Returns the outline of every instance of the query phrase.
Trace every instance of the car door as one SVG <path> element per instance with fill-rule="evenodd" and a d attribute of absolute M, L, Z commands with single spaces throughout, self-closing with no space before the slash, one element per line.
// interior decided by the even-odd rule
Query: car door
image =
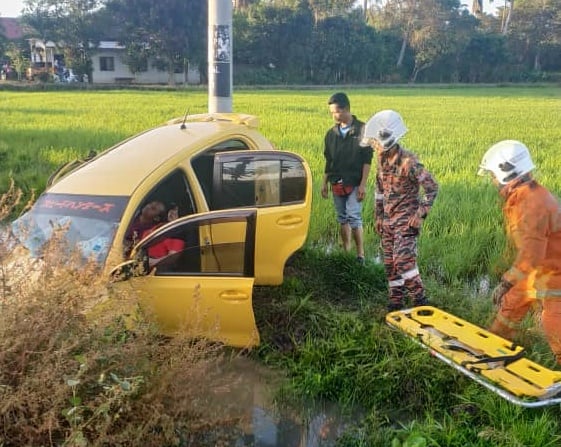
<path fill-rule="evenodd" d="M 134 259 L 142 272 L 126 279 L 138 294 L 143 308 L 154 317 L 163 333 L 171 335 L 178 330 L 188 331 L 195 336 L 201 336 L 237 347 L 250 347 L 260 343 L 252 306 L 252 292 L 254 280 L 254 257 L 256 218 L 256 209 L 240 209 L 199 214 L 177 219 L 154 231 L 133 248 L 130 257 Z M 150 248 L 166 239 L 183 240 L 183 249 L 161 259 L 153 266 L 149 266 L 148 255 Z M 115 269 L 114 278 L 119 272 Z"/>
<path fill-rule="evenodd" d="M 311 174 L 307 163 L 299 156 L 289 152 L 252 150 L 254 151 L 234 151 L 215 154 L 214 159 L 212 191 L 210 209 L 231 209 L 241 207 L 257 207 L 256 249 L 255 254 L 255 283 L 261 285 L 277 285 L 282 283 L 284 267 L 288 258 L 304 244 L 308 232 L 311 208 Z"/>

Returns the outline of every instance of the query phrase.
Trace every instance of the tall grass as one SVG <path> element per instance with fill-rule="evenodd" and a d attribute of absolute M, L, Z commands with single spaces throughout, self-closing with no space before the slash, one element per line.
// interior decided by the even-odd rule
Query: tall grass
<path fill-rule="evenodd" d="M 561 193 L 561 179 L 558 175 L 558 154 L 561 132 L 558 121 L 561 105 L 560 90 L 553 88 L 348 89 L 353 113 L 364 120 L 381 108 L 394 108 L 404 116 L 409 132 L 402 142 L 415 152 L 440 183 L 441 189 L 433 210 L 426 222 L 420 241 L 420 264 L 425 271 L 437 273 L 441 280 L 449 282 L 459 278 L 475 277 L 482 274 L 496 275 L 503 240 L 499 205 L 496 192 L 475 173 L 483 154 L 490 145 L 502 139 L 518 139 L 528 144 L 537 165 L 536 177 L 556 193 Z M 201 113 L 207 109 L 207 95 L 204 91 L 136 92 L 120 91 L 1 92 L 0 103 L 3 113 L 0 129 L 0 191 L 6 191 L 10 172 L 26 192 L 33 189 L 40 193 L 48 176 L 57 165 L 93 150 L 102 150 L 131 135 L 185 113 Z M 263 133 L 280 149 L 295 151 L 305 157 L 311 166 L 314 177 L 313 218 L 308 241 L 313 244 L 329 245 L 338 242 L 331 201 L 320 199 L 320 181 L 323 170 L 323 136 L 332 123 L 325 100 L 334 90 L 239 90 L 234 93 L 234 110 L 259 116 Z M 374 257 L 379 241 L 373 231 L 366 231 L 367 256 Z M 372 196 L 366 201 L 364 214 L 367 225 L 371 225 Z"/>
<path fill-rule="evenodd" d="M 147 314 L 138 310 L 135 291 L 109 291 L 95 264 L 73 268 L 63 244 L 53 237 L 40 260 L 28 260 L 23 253 L 19 257 L 7 240 L 0 241 L 0 442 L 3 447 L 48 446 L 127 446 L 200 445 L 201 436 L 216 427 L 222 429 L 233 421 L 209 409 L 210 390 L 231 387 L 237 376 L 222 371 L 227 354 L 221 346 L 192 338 L 188 330 L 182 331 L 172 338 L 161 337 Z M 21 193 L 12 183 L 9 190 L 0 197 L 0 223 L 21 200 Z"/>
<path fill-rule="evenodd" d="M 256 315 L 264 343 L 253 354 L 269 365 L 280 367 L 290 373 L 291 381 L 282 388 L 282 398 L 298 403 L 311 398 L 339 402 L 346 409 L 363 415 L 339 440 L 338 446 L 352 447 L 473 446 L 554 446 L 561 442 L 560 407 L 555 406 L 538 409 L 523 409 L 507 402 L 433 357 L 415 342 L 384 324 L 386 298 L 384 285 L 380 283 L 380 265 L 368 263 L 364 267 L 356 265 L 351 257 L 338 253 L 325 257 L 312 250 L 304 250 L 292 259 L 289 269 L 300 272 L 297 279 L 291 276 L 282 286 L 272 289 L 259 289 L 255 298 Z M 484 327 L 484 315 L 489 315 L 490 300 L 464 288 L 463 283 L 452 286 L 432 288 L 434 303 Z M 542 336 L 535 337 L 531 345 L 526 344 L 532 357 L 549 350 Z M 553 356 L 548 352 L 539 359 L 543 365 L 552 365 Z M 350 285 L 352 281 L 365 285 L 362 290 Z"/>
<path fill-rule="evenodd" d="M 305 157 L 313 171 L 313 217 L 306 249 L 290 261 L 283 286 L 256 290 L 254 301 L 263 345 L 251 354 L 265 363 L 289 371 L 292 382 L 285 390 L 287 396 L 331 399 L 363 410 L 365 418 L 339 440 L 343 446 L 429 445 L 526 446 L 558 445 L 561 435 L 559 408 L 521 411 L 432 359 L 416 345 L 382 324 L 387 299 L 382 268 L 371 260 L 378 254 L 379 240 L 372 230 L 372 196 L 365 203 L 367 263 L 364 268 L 336 249 L 338 233 L 331 201 L 320 199 L 320 185 L 323 168 L 323 135 L 332 124 L 325 101 L 334 90 L 235 91 L 234 110 L 260 116 L 261 130 L 279 149 L 295 151 Z M 163 343 L 150 325 L 141 321 L 133 335 L 120 318 L 121 308 L 93 327 L 82 319 L 82 309 L 105 295 L 104 287 L 86 273 L 49 270 L 39 288 L 9 289 L 9 297 L 26 295 L 28 300 L 8 300 L 8 289 L 4 286 L 0 316 L 0 425 L 5 445 L 138 445 L 176 445 L 190 441 L 178 438 L 177 426 L 189 436 L 206 423 L 201 384 L 215 385 L 213 373 L 222 353 L 210 345 L 181 338 Z M 561 141 L 559 89 L 552 88 L 382 89 L 347 89 L 355 115 L 364 120 L 379 109 L 394 108 L 402 114 L 410 130 L 403 143 L 417 154 L 440 183 L 440 194 L 424 227 L 420 242 L 420 267 L 434 303 L 483 326 L 491 316 L 491 304 L 477 285 L 481 275 L 500 276 L 508 260 L 503 259 L 504 240 L 498 195 L 491 185 L 475 175 L 480 159 L 490 145 L 502 139 L 519 139 L 529 144 L 537 166 L 536 177 L 556 193 L 561 193 L 558 154 Z M 137 92 L 121 91 L 94 92 L 1 92 L 0 151 L 0 192 L 8 191 L 0 202 L 0 218 L 9 216 L 14 204 L 19 211 L 30 198 L 43 190 L 47 177 L 59 164 L 105 148 L 133 134 L 185 113 L 202 113 L 208 108 L 205 91 Z M 530 355 L 550 366 L 552 357 L 540 334 L 526 334 L 536 345 Z M 23 189 L 22 197 L 10 183 L 10 175 Z M 10 251 L 0 249 L 0 265 Z"/>

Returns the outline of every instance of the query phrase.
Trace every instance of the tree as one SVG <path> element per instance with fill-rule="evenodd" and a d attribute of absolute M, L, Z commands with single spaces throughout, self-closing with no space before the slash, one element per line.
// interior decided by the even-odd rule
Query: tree
<path fill-rule="evenodd" d="M 119 27 L 118 40 L 129 49 L 129 54 L 133 53 L 139 45 L 144 46 L 146 53 L 155 57 L 154 65 L 167 68 L 168 80 L 170 84 L 174 84 L 174 73 L 184 69 L 185 60 L 200 67 L 206 58 L 207 40 L 207 1 L 165 0 L 111 0 L 107 5 Z"/>
<path fill-rule="evenodd" d="M 514 8 L 514 0 L 504 0 L 504 6 L 500 8 L 501 12 L 501 33 L 505 35 L 508 33 L 509 27 L 512 17 L 512 12 Z M 490 0 L 491 3 L 494 3 L 494 0 Z"/>
<path fill-rule="evenodd" d="M 478 17 L 482 14 L 483 8 L 483 0 L 473 0 L 472 2 L 472 6 L 471 10 L 472 14 L 473 14 Z"/>
<path fill-rule="evenodd" d="M 88 79 L 92 80 L 92 66 L 91 57 L 100 38 L 99 9 L 103 4 L 103 0 L 25 0 L 23 20 L 37 31 L 44 42 L 51 40 L 56 42 L 63 49 L 66 65 L 74 69 L 78 75 L 88 74 Z"/>
<path fill-rule="evenodd" d="M 7 45 L 6 54 L 10 59 L 11 64 L 17 73 L 18 80 L 22 81 L 22 76 L 26 71 L 29 66 L 29 58 L 24 48 L 22 43 L 11 42 Z"/>
<path fill-rule="evenodd" d="M 234 48 L 234 59 L 237 65 L 244 65 L 249 67 L 266 83 L 269 77 L 271 82 L 301 82 L 306 79 L 311 64 L 311 44 L 313 25 L 312 13 L 308 7 L 294 8 L 264 4 L 254 6 L 243 13 L 235 14 L 234 19 L 234 34 L 236 41 Z"/>
<path fill-rule="evenodd" d="M 454 28 L 454 18 L 459 16 L 461 6 L 459 0 L 388 0 L 384 5 L 380 6 L 372 18 L 373 23 L 378 26 L 397 30 L 401 37 L 401 45 L 396 63 L 397 68 L 402 66 L 407 48 L 411 48 L 414 54 L 414 65 L 410 79 L 414 83 L 419 73 L 432 65 L 449 51 L 454 51 L 456 43 Z"/>
<path fill-rule="evenodd" d="M 125 48 L 125 56 L 121 58 L 123 62 L 127 65 L 132 74 L 135 74 L 147 70 L 149 58 L 154 55 L 150 48 L 145 44 L 140 43 L 136 42 L 132 42 Z"/>
<path fill-rule="evenodd" d="M 3 54 L 4 52 L 4 46 L 5 46 L 7 42 L 6 37 L 4 34 L 5 33 L 4 28 L 4 27 L 0 21 L 0 54 Z"/>
<path fill-rule="evenodd" d="M 325 83 L 344 83 L 380 81 L 385 74 L 384 69 L 387 62 L 383 43 L 378 33 L 371 27 L 364 23 L 362 12 L 359 10 L 347 17 L 329 17 L 318 22 L 314 30 L 312 61 L 313 77 L 314 82 Z"/>
<path fill-rule="evenodd" d="M 4 54 L 5 49 L 7 44 L 7 40 L 5 36 L 5 31 L 3 28 L 2 24 L 0 22 L 0 55 Z"/>
<path fill-rule="evenodd" d="M 513 22 L 510 30 L 512 37 L 516 40 L 520 55 L 526 59 L 530 59 L 531 68 L 536 71 L 541 70 L 542 64 L 542 54 L 549 46 L 557 46 L 561 54 L 559 46 L 561 43 L 561 0 L 517 0 L 517 14 Z"/>
<path fill-rule="evenodd" d="M 309 4 L 314 16 L 314 22 L 316 23 L 320 20 L 328 17 L 332 17 L 338 15 L 345 15 L 349 13 L 354 6 L 355 2 L 354 0 L 308 0 Z"/>
<path fill-rule="evenodd" d="M 471 37 L 462 51 L 459 56 L 459 80 L 463 82 L 469 82 L 473 83 L 482 82 L 494 82 L 509 81 L 510 70 L 508 68 L 509 60 L 506 37 L 499 33 L 495 33 L 482 31 L 476 31 Z"/>
<path fill-rule="evenodd" d="M 416 26 L 417 20 L 416 14 L 417 10 L 416 0 L 387 0 L 384 4 L 377 5 L 371 16 L 372 23 L 379 29 L 393 30 L 399 33 L 401 40 L 401 44 L 396 61 L 396 68 L 402 67 L 408 43 L 411 37 L 411 33 Z"/>
<path fill-rule="evenodd" d="M 234 10 L 239 10 L 247 8 L 252 4 L 259 0 L 233 0 L 233 6 Z"/>

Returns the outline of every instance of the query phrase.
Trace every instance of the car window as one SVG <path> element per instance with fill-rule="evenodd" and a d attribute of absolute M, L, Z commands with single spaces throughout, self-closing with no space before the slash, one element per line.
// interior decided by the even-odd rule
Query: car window
<path fill-rule="evenodd" d="M 56 234 L 62 234 L 61 243 L 65 244 L 68 251 L 78 249 L 84 259 L 93 259 L 102 264 L 105 260 L 129 197 L 123 196 L 105 196 L 62 194 L 45 193 L 39 198 L 30 211 L 13 222 L 11 226 L 11 232 L 20 244 L 27 248 L 33 257 L 41 257 L 46 244 Z M 62 250 L 66 247 L 57 247 Z"/>
<path fill-rule="evenodd" d="M 220 153 L 215 156 L 213 189 L 211 204 L 211 209 L 215 210 L 248 206 L 264 207 L 285 205 L 293 203 L 300 203 L 305 200 L 307 183 L 306 172 L 301 159 L 294 154 L 268 151 L 246 151 L 239 153 Z"/>
<path fill-rule="evenodd" d="M 214 163 L 214 157 L 216 153 L 224 152 L 248 150 L 249 148 L 247 144 L 243 141 L 238 139 L 230 139 L 215 145 L 194 157 L 191 161 L 191 165 L 203 192 L 207 204 L 211 204 L 212 196 L 213 169 Z"/>
<path fill-rule="evenodd" d="M 239 210 L 210 215 L 179 219 L 156 231 L 135 248 L 136 258 L 142 261 L 145 273 L 154 270 L 155 276 L 253 276 L 255 227 L 256 213 L 250 210 Z"/>
<path fill-rule="evenodd" d="M 152 200 L 160 200 L 167 204 L 174 203 L 178 206 L 180 217 L 190 215 L 197 212 L 195 204 L 193 199 L 190 185 L 184 172 L 180 169 L 176 169 L 159 183 L 147 196 L 143 203 L 147 203 Z"/>
<path fill-rule="evenodd" d="M 185 174 L 181 169 L 176 169 L 153 188 L 147 195 L 135 211 L 133 219 L 128 223 L 125 235 L 125 255 L 127 255 L 134 244 L 144 237 L 144 233 L 154 228 L 159 225 L 166 223 L 168 219 L 168 212 L 170 208 L 176 208 L 177 212 L 176 217 L 188 216 L 197 212 L 191 189 Z M 160 213 L 153 215 L 150 222 L 147 222 L 146 216 L 142 217 L 142 209 L 156 202 L 159 203 L 161 208 Z"/>

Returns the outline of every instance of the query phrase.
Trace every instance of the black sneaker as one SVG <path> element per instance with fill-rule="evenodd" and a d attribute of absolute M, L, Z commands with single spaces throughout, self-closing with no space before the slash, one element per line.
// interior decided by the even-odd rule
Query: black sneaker
<path fill-rule="evenodd" d="M 364 265 L 365 263 L 365 258 L 362 256 L 357 256 L 357 261 L 360 265 Z"/>
<path fill-rule="evenodd" d="M 388 312 L 398 311 L 399 310 L 403 309 L 403 304 L 397 303 L 389 303 L 387 307 Z"/>
<path fill-rule="evenodd" d="M 429 300 L 425 297 L 421 299 L 419 299 L 413 300 L 413 307 L 422 306 L 426 306 L 430 305 L 430 304 Z"/>

